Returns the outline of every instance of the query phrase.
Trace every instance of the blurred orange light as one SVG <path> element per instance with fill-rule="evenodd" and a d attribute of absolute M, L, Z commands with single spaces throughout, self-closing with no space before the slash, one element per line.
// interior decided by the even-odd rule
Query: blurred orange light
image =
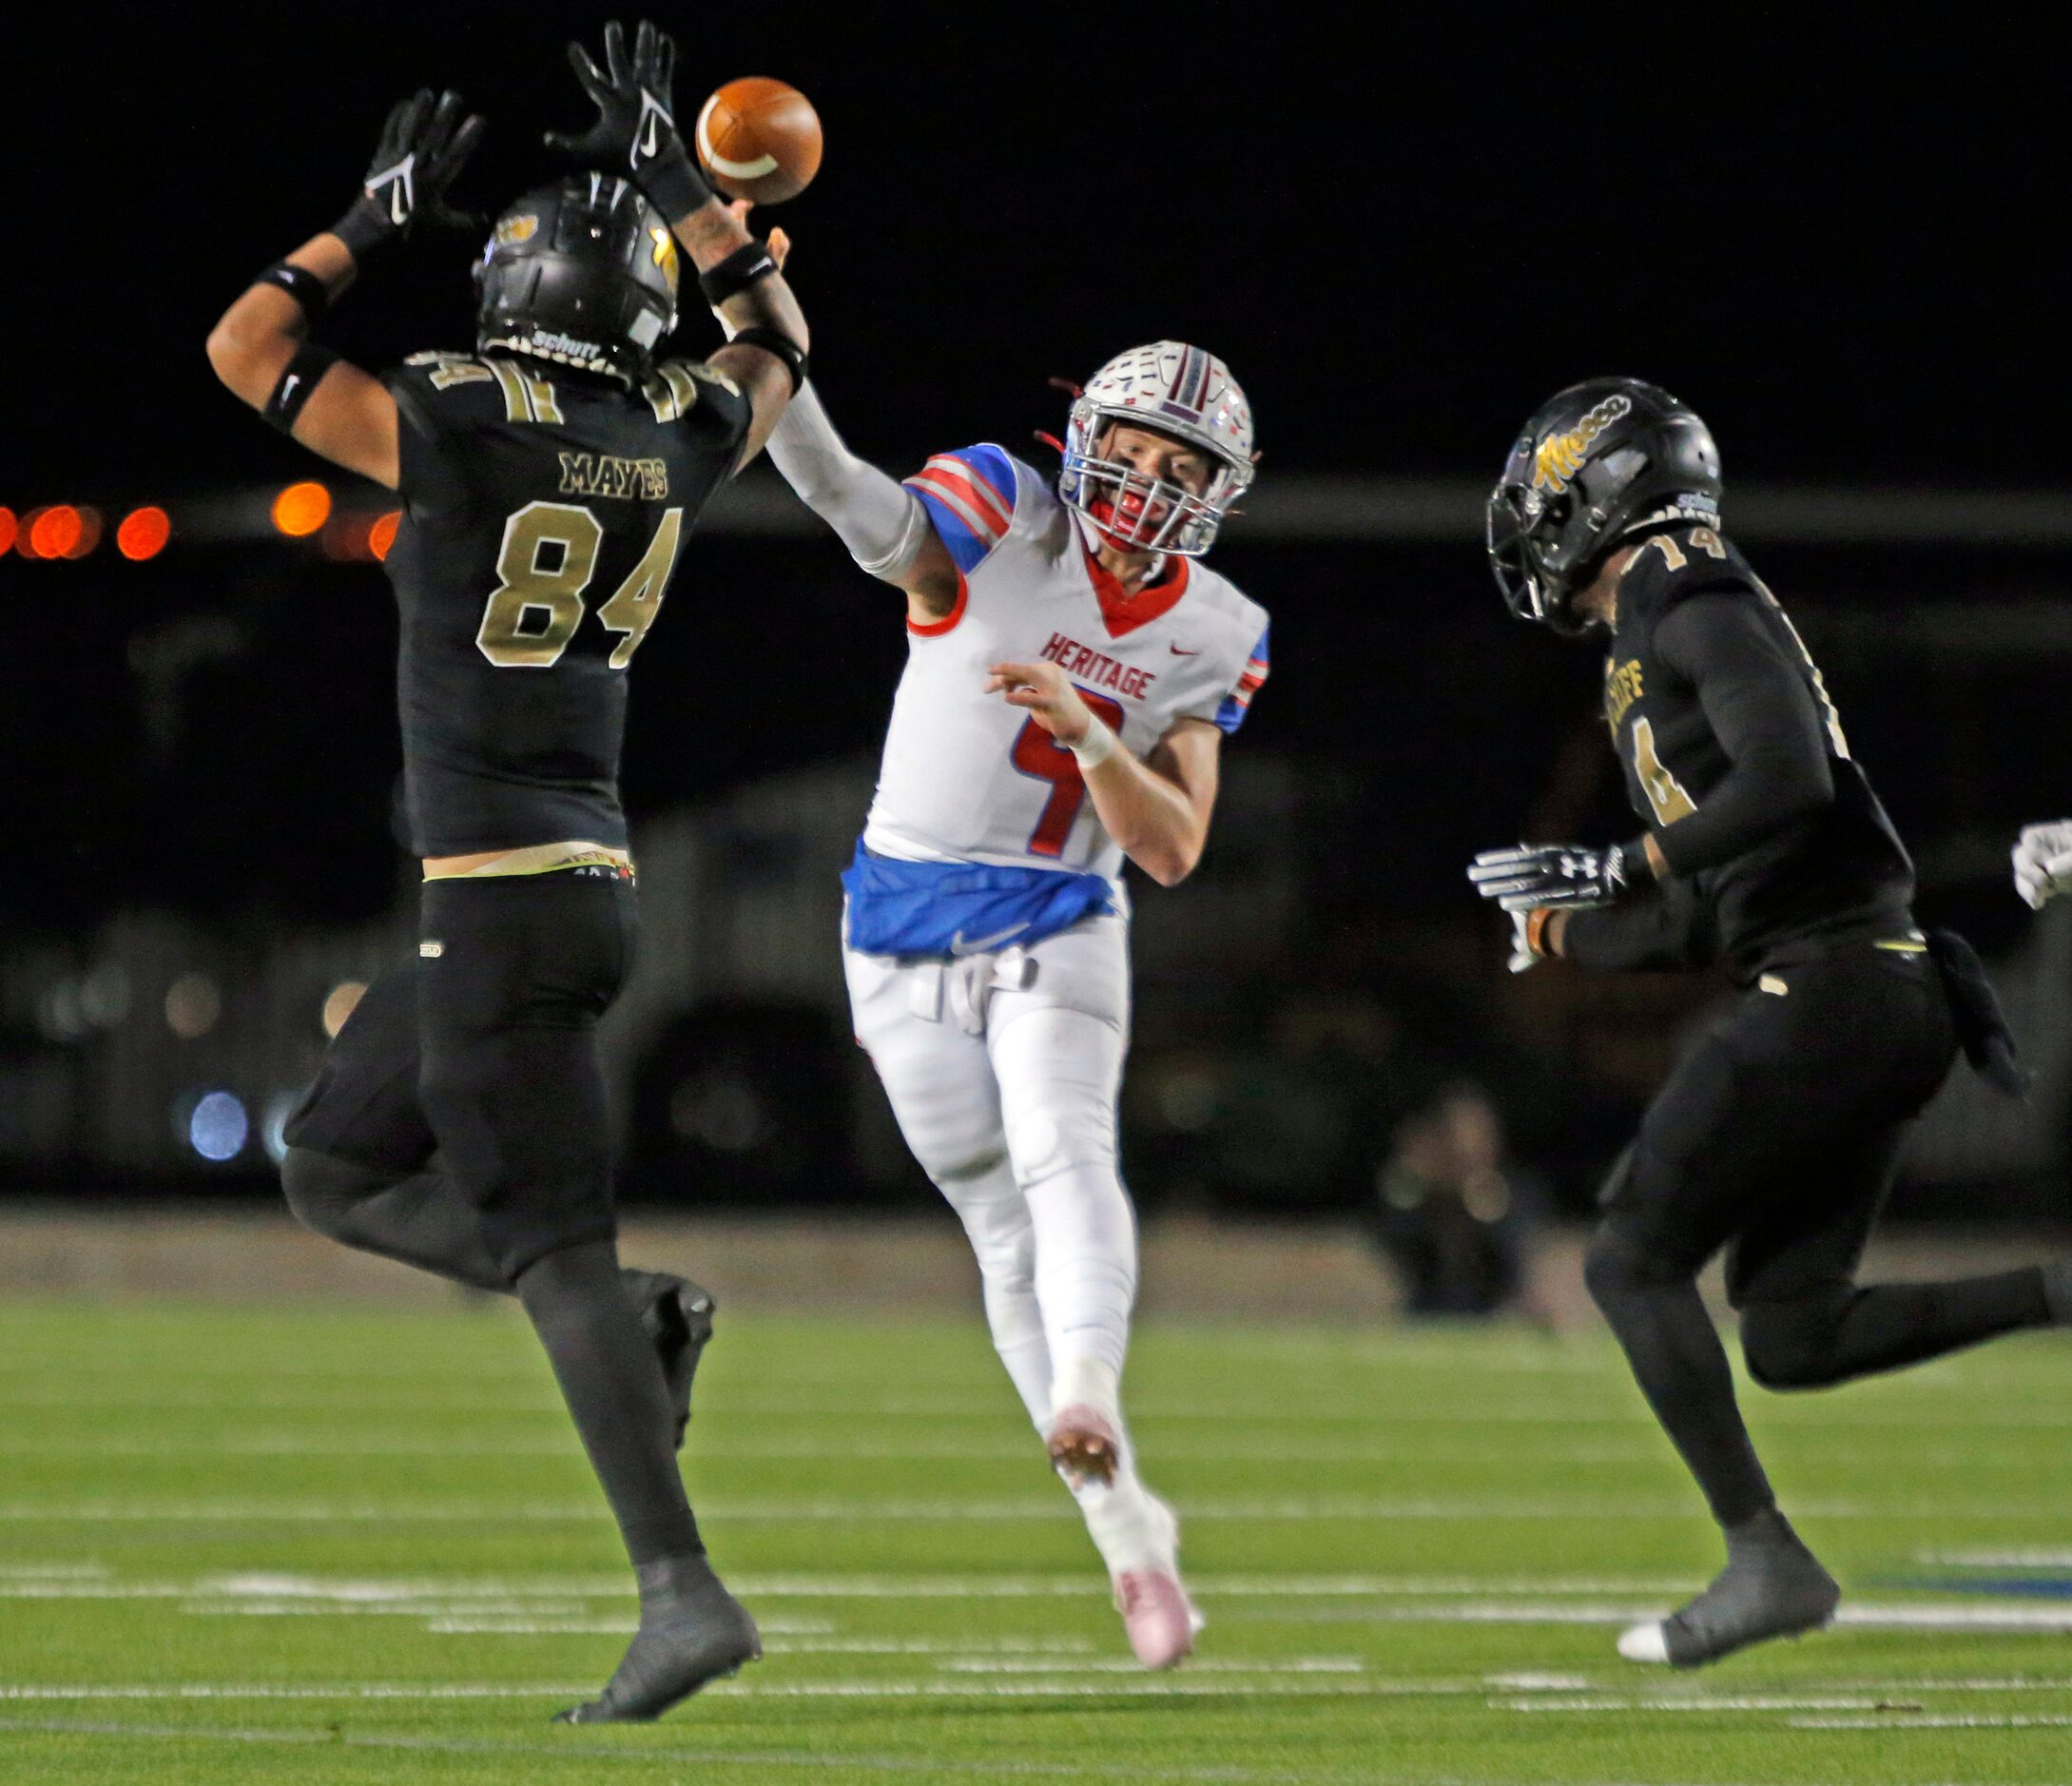
<path fill-rule="evenodd" d="M 48 559 L 68 556 L 77 547 L 84 533 L 82 518 L 78 511 L 68 505 L 52 505 L 36 512 L 29 530 L 29 541 L 36 557 Z"/>
<path fill-rule="evenodd" d="M 369 548 L 377 560 L 385 561 L 395 541 L 401 517 L 400 510 L 384 513 L 375 521 L 370 531 L 368 541 Z"/>
<path fill-rule="evenodd" d="M 99 546 L 104 531 L 103 517 L 98 510 L 90 506 L 81 505 L 76 512 L 79 523 L 78 535 L 63 554 L 69 559 L 81 559 L 91 553 Z"/>
<path fill-rule="evenodd" d="M 0 556 L 4 556 L 13 546 L 19 530 L 17 518 L 10 509 L 0 505 Z"/>
<path fill-rule="evenodd" d="M 26 559 L 35 559 L 40 555 L 35 548 L 34 537 L 36 525 L 47 511 L 39 506 L 27 512 L 19 519 L 15 549 L 20 556 Z"/>
<path fill-rule="evenodd" d="M 170 534 L 169 517 L 165 510 L 154 505 L 132 510 L 120 523 L 116 536 L 117 548 L 123 556 L 133 561 L 146 561 L 161 552 L 168 542 Z"/>
<path fill-rule="evenodd" d="M 316 533 L 323 526 L 331 512 L 332 499 L 328 490 L 321 482 L 306 481 L 287 486 L 275 498 L 271 511 L 273 523 L 281 533 L 292 537 L 302 537 Z"/>

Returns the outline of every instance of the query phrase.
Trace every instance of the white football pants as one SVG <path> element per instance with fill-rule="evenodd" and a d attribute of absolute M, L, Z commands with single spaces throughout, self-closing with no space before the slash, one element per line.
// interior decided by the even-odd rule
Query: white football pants
<path fill-rule="evenodd" d="M 843 951 L 856 1036 L 872 1057 L 906 1144 L 963 1222 L 980 1269 L 992 1340 L 1037 1430 L 1047 1434 L 1053 1415 L 1052 1385 L 1059 1369 L 1083 1359 L 1121 1373 L 1138 1270 L 1134 1213 L 1118 1173 L 1115 1107 L 1128 1040 L 1129 983 L 1126 922 L 1105 914 L 1030 946 L 959 959 L 913 962 Z M 1118 1427 L 1124 1448 L 1113 1489 L 1075 1488 L 1096 1543 L 1112 1570 L 1141 1565 L 1150 1520 L 1126 1429 Z"/>

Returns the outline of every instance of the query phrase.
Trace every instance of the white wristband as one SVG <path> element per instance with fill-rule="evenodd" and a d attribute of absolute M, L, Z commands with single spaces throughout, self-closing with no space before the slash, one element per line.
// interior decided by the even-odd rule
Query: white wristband
<path fill-rule="evenodd" d="M 1120 747 L 1116 733 L 1097 716 L 1092 716 L 1083 738 L 1069 747 L 1082 771 L 1093 768 L 1109 760 Z"/>

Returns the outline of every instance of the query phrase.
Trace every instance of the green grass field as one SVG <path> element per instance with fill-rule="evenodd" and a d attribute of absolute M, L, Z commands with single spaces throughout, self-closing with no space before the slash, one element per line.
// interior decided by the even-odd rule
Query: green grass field
<path fill-rule="evenodd" d="M 426 1313 L 41 1303 L 0 1312 L 0 1779 L 9 1782 L 771 1782 L 1009 1780 L 1517 1783 L 1875 1782 L 1877 1786 L 2072 1782 L 2072 1601 L 2048 1590 L 2072 1576 L 2072 1344 L 2034 1338 L 1827 1397 L 1752 1399 L 1785 1501 L 1850 1591 L 1849 1624 L 1688 1678 L 1630 1667 L 1611 1647 L 1623 1618 L 1672 1604 L 1716 1566 L 1710 1528 L 1606 1342 L 1519 1330 L 1393 1331 L 1155 1327 L 1141 1334 L 1131 1384 L 1147 1472 L 1187 1519 L 1187 1563 L 1210 1624 L 1188 1670 L 1148 1678 L 1131 1662 L 1094 1556 L 987 1349 L 980 1325 L 722 1317 L 690 1437 L 691 1485 L 715 1559 L 764 1623 L 767 1659 L 649 1728 L 561 1730 L 551 1711 L 602 1682 L 632 1624 L 616 1541 L 529 1335 L 505 1305 Z"/>

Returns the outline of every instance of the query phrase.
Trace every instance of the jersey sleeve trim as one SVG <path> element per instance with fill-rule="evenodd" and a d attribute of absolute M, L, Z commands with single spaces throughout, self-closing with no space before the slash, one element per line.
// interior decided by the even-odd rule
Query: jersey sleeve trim
<path fill-rule="evenodd" d="M 910 634 L 920 637 L 939 637 L 954 630 L 963 617 L 967 607 L 969 591 L 963 572 L 959 568 L 957 597 L 949 612 L 940 621 L 927 622 L 916 622 L 909 616 L 906 624 Z"/>
<path fill-rule="evenodd" d="M 919 496 L 960 573 L 974 570 L 1005 539 L 1013 524 L 1017 485 L 1013 463 L 998 446 L 980 445 L 933 456 L 906 484 Z"/>
<path fill-rule="evenodd" d="M 1251 699 L 1269 674 L 1268 640 L 1270 629 L 1264 631 L 1249 657 L 1243 672 L 1231 692 L 1225 698 L 1214 717 L 1214 723 L 1227 734 L 1235 732 L 1247 716 Z"/>

